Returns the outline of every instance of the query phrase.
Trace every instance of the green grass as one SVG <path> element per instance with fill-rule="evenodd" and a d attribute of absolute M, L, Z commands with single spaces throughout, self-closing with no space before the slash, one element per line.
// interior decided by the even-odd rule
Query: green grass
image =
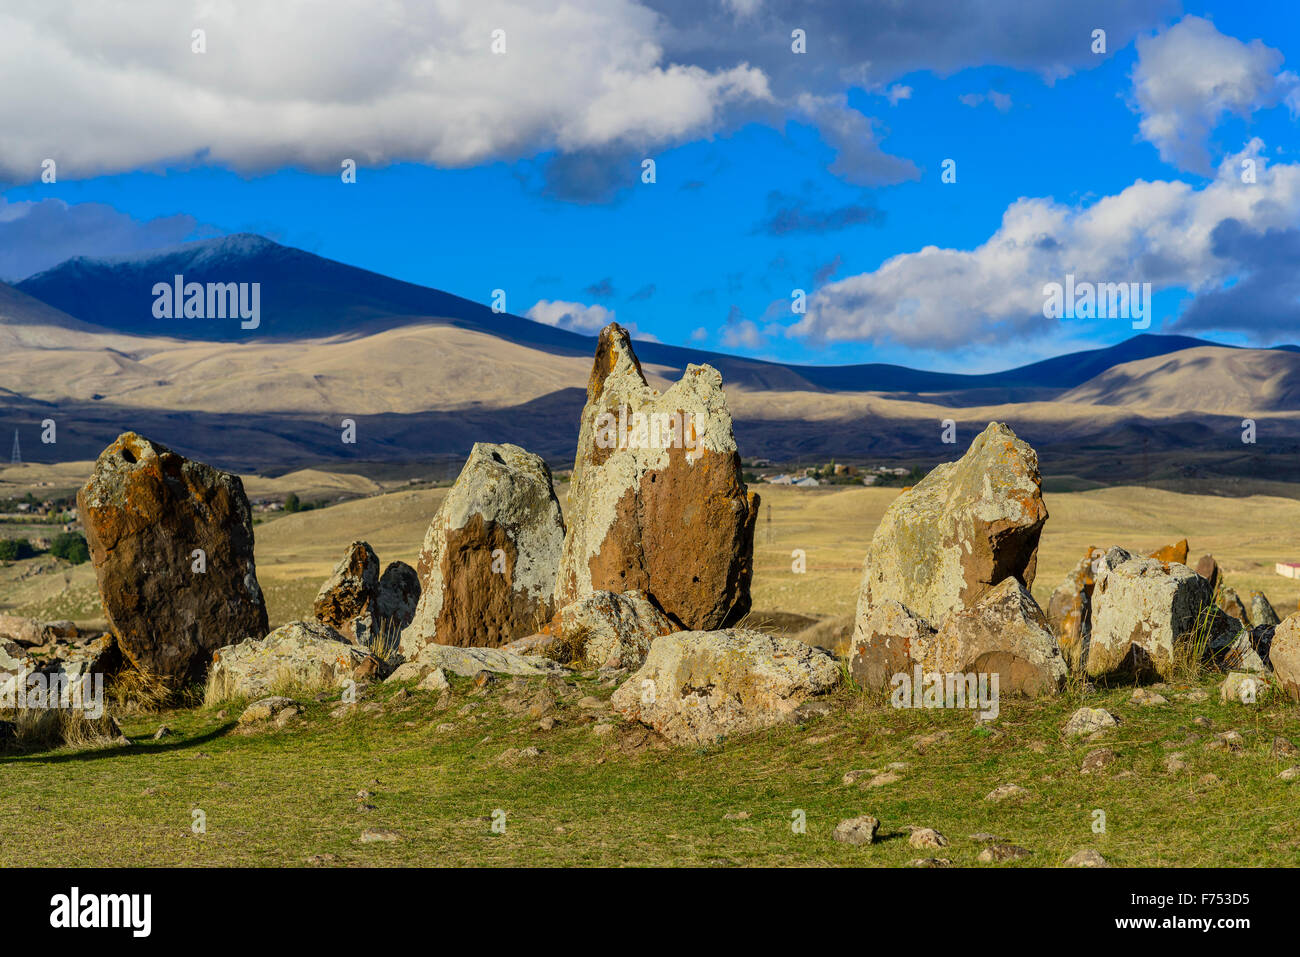
<path fill-rule="evenodd" d="M 897 710 L 844 690 L 833 713 L 801 727 L 785 726 L 706 749 L 624 752 L 620 732 L 601 737 L 580 721 L 579 696 L 611 692 L 579 679 L 556 713 L 561 723 L 548 733 L 502 704 L 529 699 L 541 679 L 523 689 L 501 683 L 481 694 L 456 678 L 445 708 L 422 692 L 395 699 L 396 687 L 374 686 L 346 718 L 330 717 L 338 701 L 306 699 L 307 713 L 284 729 L 238 730 L 239 703 L 159 714 L 119 718 L 131 747 L 0 757 L 0 865 L 304 865 L 312 855 L 334 854 L 334 865 L 901 865 L 917 857 L 943 856 L 968 866 L 1055 866 L 1082 847 L 1095 847 L 1114 865 L 1290 865 L 1300 851 L 1294 816 L 1300 785 L 1277 779 L 1292 762 L 1269 753 L 1275 734 L 1300 740 L 1300 714 L 1293 704 L 1220 705 L 1213 678 L 1203 684 L 1213 697 L 1200 705 L 1171 698 L 1167 706 L 1142 708 L 1128 704 L 1129 687 L 1086 694 L 1085 704 L 1109 708 L 1124 722 L 1099 742 L 1063 741 L 1058 732 L 1080 700 L 1076 694 L 1045 701 L 1005 700 L 993 728 L 976 728 L 971 712 Z M 975 832 L 990 832 L 1036 852 L 1024 863 L 977 865 Z M 837 844 L 830 834 L 841 819 L 864 814 L 880 818 L 882 842 L 867 848 Z M 845 771 L 907 761 L 900 781 L 874 789 L 840 783 Z M 935 827 L 952 841 L 942 852 L 910 848 L 906 825 Z M 1246 736 L 1247 750 L 1239 755 L 1205 749 L 1215 732 L 1231 728 Z M 1105 745 L 1119 757 L 1101 773 L 1081 775 L 1083 756 Z M 1021 802 L 986 803 L 984 795 L 1004 783 L 1017 783 L 1032 793 Z M 541 757 L 509 767 L 497 760 L 507 748 L 540 747 Z M 360 844 L 366 828 L 391 829 L 403 835 L 397 843 Z M 952 736 L 918 753 L 912 737 L 941 729 Z M 1169 775 L 1163 761 L 1172 749 L 1183 753 L 1189 770 Z M 191 811 L 206 812 L 207 833 L 191 833 Z M 1106 812 L 1107 833 L 1092 833 L 1094 808 Z M 491 832 L 494 810 L 506 811 L 506 834 Z M 791 829 L 795 809 L 806 813 L 806 834 Z M 151 740 L 159 723 L 171 727 L 172 737 Z M 1212 731 L 1192 725 L 1197 715 L 1213 719 Z"/>

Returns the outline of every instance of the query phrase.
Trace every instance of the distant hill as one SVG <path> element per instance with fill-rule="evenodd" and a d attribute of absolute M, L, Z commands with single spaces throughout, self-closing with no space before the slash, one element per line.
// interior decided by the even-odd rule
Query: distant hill
<path fill-rule="evenodd" d="M 477 331 L 554 354 L 590 357 L 595 339 L 509 314 L 494 313 L 487 305 L 317 256 L 252 234 L 239 234 L 146 253 L 106 258 L 75 258 L 18 283 L 18 290 L 85 323 L 116 332 L 140 336 L 173 336 L 191 341 L 242 342 L 250 339 L 295 340 L 334 337 L 359 338 L 409 324 L 434 322 Z M 729 382 L 751 388 L 928 394 L 979 391 L 978 396 L 951 396 L 957 406 L 998 399 L 987 390 L 1063 390 L 1078 386 L 1114 365 L 1215 343 L 1189 337 L 1142 334 L 1110 347 L 1068 354 L 1000 372 L 971 375 L 927 371 L 880 363 L 822 367 L 769 362 L 651 342 L 637 343 L 641 360 L 680 371 L 690 362 L 713 364 Z M 235 321 L 158 319 L 152 315 L 154 283 L 170 281 L 179 274 L 188 282 L 261 282 L 262 325 L 256 332 L 243 331 Z"/>

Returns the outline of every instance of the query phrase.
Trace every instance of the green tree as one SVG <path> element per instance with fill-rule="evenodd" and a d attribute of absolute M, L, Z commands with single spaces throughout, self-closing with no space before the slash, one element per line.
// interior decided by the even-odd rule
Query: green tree
<path fill-rule="evenodd" d="M 14 539 L 6 538 L 0 540 L 0 560 L 11 561 L 29 557 L 33 552 L 30 543 L 27 539 Z"/>
<path fill-rule="evenodd" d="M 90 560 L 90 555 L 87 541 L 81 534 L 73 532 L 67 532 L 56 535 L 51 544 L 50 554 L 74 564 L 81 564 Z"/>

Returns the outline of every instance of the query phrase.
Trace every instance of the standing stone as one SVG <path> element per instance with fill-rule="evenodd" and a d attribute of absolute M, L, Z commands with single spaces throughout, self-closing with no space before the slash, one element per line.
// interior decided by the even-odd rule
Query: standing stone
<path fill-rule="evenodd" d="M 1253 623 L 1245 605 L 1232 587 L 1224 585 L 1220 589 L 1220 607 L 1225 613 L 1238 621 L 1247 628 L 1253 627 Z"/>
<path fill-rule="evenodd" d="M 1030 589 L 1035 576 L 1039 535 L 1048 516 L 1042 497 L 1037 454 L 1004 424 L 990 423 L 959 461 L 939 465 L 914 487 L 902 493 L 887 509 L 868 549 L 859 597 L 859 621 L 866 619 L 873 605 L 892 600 L 904 604 L 914 614 L 940 627 L 947 614 L 971 606 L 987 591 L 1010 577 Z"/>
<path fill-rule="evenodd" d="M 1195 572 L 1208 582 L 1212 593 L 1217 589 L 1220 576 L 1220 569 L 1212 555 L 1206 554 L 1199 559 L 1195 567 Z"/>
<path fill-rule="evenodd" d="M 556 588 L 556 606 L 564 607 L 595 591 L 643 591 L 678 627 L 704 631 L 737 622 L 749 610 L 754 524 L 758 513 L 759 497 L 746 489 L 720 374 L 708 365 L 689 365 L 680 381 L 661 394 L 648 386 L 625 329 L 613 323 L 601 331 L 584 407 L 570 493 L 570 523 Z"/>
<path fill-rule="evenodd" d="M 1144 674 L 1152 672 L 1168 678 L 1174 664 L 1175 644 L 1187 638 L 1195 628 L 1199 615 L 1212 603 L 1212 593 L 1206 580 L 1186 566 L 1136 556 L 1122 548 L 1112 548 L 1099 563 L 1092 599 L 1092 625 L 1086 663 L 1087 674 L 1096 676 L 1122 671 Z"/>
<path fill-rule="evenodd" d="M 1256 627 L 1265 626 L 1275 626 L 1280 623 L 1280 619 L 1273 607 L 1264 593 L 1260 591 L 1253 591 L 1250 597 L 1250 612 L 1249 617 Z"/>
<path fill-rule="evenodd" d="M 367 618 L 372 612 L 379 581 L 379 560 L 370 545 L 363 541 L 353 541 L 319 591 L 314 604 L 314 615 L 317 620 L 343 634 L 351 640 L 357 640 L 357 620 Z M 368 619 L 362 626 L 363 631 L 369 627 Z"/>
<path fill-rule="evenodd" d="M 77 496 L 105 613 L 120 650 L 134 667 L 178 682 L 204 676 L 214 650 L 247 638 L 261 638 L 268 630 L 267 612 L 255 572 L 252 515 L 239 477 L 188 459 L 135 433 L 124 433 L 100 455 L 91 478 Z"/>
<path fill-rule="evenodd" d="M 409 660 L 427 644 L 497 647 L 519 637 L 536 632 L 553 616 L 552 599 L 565 528 L 550 472 L 544 460 L 515 445 L 476 443 L 465 465 L 428 529 L 416 567 L 421 591 L 413 619 L 401 636 L 401 652 Z"/>

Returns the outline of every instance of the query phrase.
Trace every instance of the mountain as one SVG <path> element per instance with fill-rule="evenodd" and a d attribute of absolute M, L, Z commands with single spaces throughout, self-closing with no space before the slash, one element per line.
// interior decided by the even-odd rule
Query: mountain
<path fill-rule="evenodd" d="M 120 432 L 131 428 L 221 467 L 274 474 L 306 466 L 348 470 L 406 468 L 453 476 L 474 441 L 513 442 L 561 466 L 570 462 L 596 340 L 515 316 L 497 314 L 480 304 L 245 235 L 113 259 L 75 259 L 0 292 L 0 435 L 18 429 L 33 462 L 91 460 Z M 884 364 L 820 367 L 776 363 L 650 342 L 635 345 L 653 386 L 663 389 L 690 363 L 708 362 L 723 373 L 742 453 L 785 461 L 887 461 L 934 464 L 954 454 L 940 438 L 940 423 L 953 419 L 962 444 L 991 420 L 1006 421 L 1038 449 L 1046 473 L 1105 482 L 1163 477 L 1214 482 L 1213 491 L 1249 476 L 1286 477 L 1300 471 L 1300 348 L 1243 349 L 1186 337 L 1144 334 L 1110 346 L 981 375 L 939 373 Z M 178 273 L 198 282 L 262 282 L 262 326 L 254 333 L 238 329 L 238 321 L 154 319 L 151 289 Z M 40 445 L 34 427 L 48 417 L 59 421 L 58 446 Z M 1259 415 L 1261 440 L 1256 446 L 1240 443 L 1241 420 Z M 342 445 L 338 428 L 345 417 L 357 423 L 357 445 Z"/>
<path fill-rule="evenodd" d="M 191 341 L 236 342 L 265 339 L 282 341 L 336 337 L 355 339 L 406 325 L 434 323 L 487 333 L 496 338 L 558 355 L 590 358 L 595 338 L 492 310 L 484 304 L 320 257 L 252 234 L 239 234 L 141 254 L 107 258 L 74 258 L 17 284 L 20 291 L 94 327 L 137 336 L 169 336 Z M 1214 343 L 1187 337 L 1143 334 L 1109 347 L 1068 354 L 1000 372 L 985 374 L 940 373 L 878 363 L 824 367 L 777 363 L 651 342 L 637 343 L 641 360 L 679 372 L 692 362 L 713 364 L 730 383 L 756 389 L 947 394 L 949 405 L 981 404 L 991 400 L 1042 398 L 1037 390 L 1068 390 L 1119 364 Z M 189 282 L 260 282 L 262 323 L 256 331 L 244 331 L 235 320 L 159 319 L 153 316 L 154 284 L 171 283 L 177 274 Z M 1021 390 L 1019 395 L 993 395 L 988 390 Z"/>

